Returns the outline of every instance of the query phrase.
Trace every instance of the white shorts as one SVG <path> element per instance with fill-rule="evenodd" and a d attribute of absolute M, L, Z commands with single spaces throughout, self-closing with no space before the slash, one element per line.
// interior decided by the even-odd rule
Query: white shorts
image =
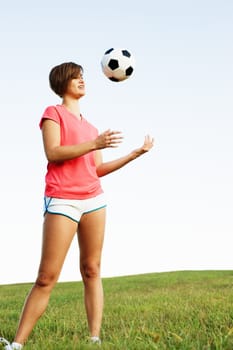
<path fill-rule="evenodd" d="M 69 199 L 63 199 L 51 197 L 44 197 L 44 216 L 46 213 L 62 215 L 67 217 L 71 219 L 76 222 L 79 222 L 82 215 L 106 207 L 106 200 L 103 193 L 95 197 L 86 199 L 79 200 Z"/>

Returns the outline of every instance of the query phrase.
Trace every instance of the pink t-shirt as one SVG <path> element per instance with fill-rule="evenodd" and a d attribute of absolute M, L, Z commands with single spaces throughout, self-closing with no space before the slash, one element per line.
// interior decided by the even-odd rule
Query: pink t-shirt
<path fill-rule="evenodd" d="M 53 162 L 49 162 L 47 168 L 45 194 L 46 196 L 51 197 L 69 199 L 85 199 L 93 197 L 103 192 L 98 175 L 97 176 L 94 155 L 94 150 L 82 156 L 69 160 L 57 163 Z M 40 121 L 40 128 L 42 128 L 43 121 L 46 119 L 52 120 L 60 125 L 61 141 L 61 145 L 73 145 L 78 144 L 95 139 L 98 135 L 98 130 L 82 117 L 81 121 L 63 106 L 61 105 L 47 107 Z"/>

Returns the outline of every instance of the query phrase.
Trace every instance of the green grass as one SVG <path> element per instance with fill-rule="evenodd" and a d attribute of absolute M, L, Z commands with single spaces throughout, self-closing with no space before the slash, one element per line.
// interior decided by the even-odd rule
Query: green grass
<path fill-rule="evenodd" d="M 52 294 L 49 306 L 45 314 L 40 320 L 31 335 L 25 349 L 42 350 L 81 350 L 99 348 L 107 350 L 170 349 L 191 350 L 233 350 L 233 271 L 179 271 L 181 272 L 159 273 L 103 279 L 105 294 L 105 306 L 102 330 L 103 343 L 101 347 L 87 345 L 88 336 L 86 318 L 83 303 L 83 290 L 82 283 L 58 283 Z M 30 288 L 29 284 L 0 286 L 0 335 L 12 340 L 16 328 L 23 301 Z"/>

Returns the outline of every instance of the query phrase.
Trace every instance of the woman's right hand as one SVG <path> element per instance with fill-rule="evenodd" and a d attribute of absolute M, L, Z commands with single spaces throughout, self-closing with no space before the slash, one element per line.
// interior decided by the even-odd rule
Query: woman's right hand
<path fill-rule="evenodd" d="M 121 142 L 122 142 L 123 138 L 122 133 L 119 131 L 114 131 L 109 129 L 99 135 L 95 140 L 96 145 L 96 149 L 113 148 L 118 147 Z"/>

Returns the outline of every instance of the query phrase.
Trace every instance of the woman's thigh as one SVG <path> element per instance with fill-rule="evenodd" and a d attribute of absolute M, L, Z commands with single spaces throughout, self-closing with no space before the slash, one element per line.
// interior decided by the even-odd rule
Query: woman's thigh
<path fill-rule="evenodd" d="M 43 235 L 42 248 L 41 261 L 39 269 L 39 273 L 43 274 L 48 275 L 52 278 L 56 279 L 58 277 L 68 250 L 74 236 L 77 231 L 77 223 L 70 219 L 62 215 L 52 214 L 46 213 L 45 217 L 43 229 Z"/>
<path fill-rule="evenodd" d="M 81 262 L 90 261 L 96 261 L 96 262 L 100 261 L 103 244 L 104 238 L 105 227 L 106 215 L 106 208 L 102 208 L 97 210 L 83 215 L 79 223 L 78 234 L 78 238 L 80 250 L 80 258 Z"/>

